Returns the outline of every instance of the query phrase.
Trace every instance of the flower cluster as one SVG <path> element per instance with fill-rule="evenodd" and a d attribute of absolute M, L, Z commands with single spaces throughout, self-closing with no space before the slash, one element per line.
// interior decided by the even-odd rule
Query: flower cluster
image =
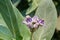
<path fill-rule="evenodd" d="M 25 24 L 30 28 L 38 28 L 40 26 L 44 25 L 44 20 L 40 19 L 36 16 L 35 16 L 31 18 L 28 14 L 23 22 Z"/>

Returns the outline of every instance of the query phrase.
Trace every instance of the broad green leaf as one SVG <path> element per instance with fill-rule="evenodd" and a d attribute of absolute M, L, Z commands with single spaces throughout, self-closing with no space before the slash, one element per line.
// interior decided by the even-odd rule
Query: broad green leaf
<path fill-rule="evenodd" d="M 13 37 L 9 29 L 2 25 L 0 25 L 0 39 L 7 40 L 12 40 Z"/>
<path fill-rule="evenodd" d="M 6 26 L 6 25 L 0 13 L 0 24 Z"/>
<path fill-rule="evenodd" d="M 39 3 L 41 4 L 39 5 L 35 15 L 36 15 L 42 19 L 44 19 L 45 24 L 42 26 L 37 29 L 39 30 L 35 30 L 37 31 L 33 33 L 33 38 L 31 39 L 36 40 L 51 40 L 52 37 L 56 26 L 57 16 L 56 8 L 55 7 L 52 1 L 53 0 L 43 0 Z"/>
<path fill-rule="evenodd" d="M 17 24 L 16 20 L 14 13 L 11 3 L 10 3 L 10 0 L 0 0 L 0 7 L 1 9 L 0 9 L 0 12 L 8 27 L 14 36 L 14 39 L 16 37 L 17 40 L 20 37 L 21 38 L 21 35 L 20 36 L 19 30 L 16 24 Z M 19 35 L 18 35 L 19 34 Z M 16 36 L 17 36 L 17 37 Z"/>
<path fill-rule="evenodd" d="M 22 40 L 23 37 L 23 40 L 29 40 L 30 38 L 30 30 L 26 27 L 27 26 L 22 23 L 23 21 L 23 17 L 19 11 L 14 7 L 10 0 L 0 0 L 0 9 L 1 7 L 0 12 L 7 25 L 10 30 L 14 36 L 15 39 L 16 37 L 16 40 Z"/>
<path fill-rule="evenodd" d="M 19 11 L 13 6 L 15 12 L 16 18 L 18 23 L 17 23 L 19 27 L 20 32 L 23 38 L 23 40 L 30 40 L 30 35 L 31 35 L 30 31 L 26 25 L 24 24 L 23 23 L 24 18 L 23 17 Z"/>
<path fill-rule="evenodd" d="M 29 14 L 37 8 L 41 0 L 31 0 L 31 3 L 29 3 L 29 7 L 26 12 L 26 14 Z"/>
<path fill-rule="evenodd" d="M 16 6 L 20 3 L 21 0 L 12 0 L 13 5 Z"/>

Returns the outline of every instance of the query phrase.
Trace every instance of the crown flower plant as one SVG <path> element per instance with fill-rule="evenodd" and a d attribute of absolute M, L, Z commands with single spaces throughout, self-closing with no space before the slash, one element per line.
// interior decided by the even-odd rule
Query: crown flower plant
<path fill-rule="evenodd" d="M 51 40 L 55 30 L 56 26 L 57 14 L 55 6 L 52 0 L 23 0 L 25 1 L 19 0 L 21 1 L 17 0 L 0 0 L 0 40 Z M 23 4 L 18 4 L 21 3 Z"/>

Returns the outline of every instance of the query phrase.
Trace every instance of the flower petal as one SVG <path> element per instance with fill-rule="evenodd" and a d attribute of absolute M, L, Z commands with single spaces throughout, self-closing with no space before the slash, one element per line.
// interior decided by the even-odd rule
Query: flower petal
<path fill-rule="evenodd" d="M 35 20 L 39 20 L 37 16 L 35 16 L 31 19 Z"/>
<path fill-rule="evenodd" d="M 26 21 L 27 23 L 32 21 L 32 18 L 27 18 Z"/>
<path fill-rule="evenodd" d="M 28 23 L 27 25 L 29 28 L 33 28 L 32 23 Z"/>
<path fill-rule="evenodd" d="M 32 22 L 37 22 L 39 20 L 37 16 L 35 16 L 32 18 Z"/>
<path fill-rule="evenodd" d="M 44 20 L 41 19 L 38 21 L 40 25 L 44 25 Z"/>
<path fill-rule="evenodd" d="M 35 24 L 34 23 L 33 27 L 36 28 L 39 26 Z"/>
<path fill-rule="evenodd" d="M 26 17 L 27 18 L 31 18 L 28 14 Z"/>

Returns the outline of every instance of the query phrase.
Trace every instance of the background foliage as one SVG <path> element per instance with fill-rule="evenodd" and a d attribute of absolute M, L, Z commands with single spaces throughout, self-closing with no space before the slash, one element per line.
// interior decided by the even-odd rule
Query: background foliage
<path fill-rule="evenodd" d="M 53 0 L 54 3 L 56 7 L 57 11 L 57 18 L 58 16 L 57 23 L 58 21 L 57 25 L 54 35 L 52 39 L 53 40 L 60 40 L 60 0 Z M 18 4 L 17 8 L 21 11 L 27 9 L 29 6 L 28 2 L 32 1 L 31 0 L 27 1 L 28 0 L 20 0 L 22 1 Z M 33 14 L 35 12 L 34 10 Z M 24 4 L 25 4 L 25 5 L 24 6 Z"/>
<path fill-rule="evenodd" d="M 52 40 L 60 40 L 60 0 L 53 0 L 54 3 L 57 10 L 57 18 L 58 16 L 57 22 L 57 26 L 53 37 Z M 28 2 L 27 0 L 24 0 L 20 2 L 17 7 L 20 11 L 28 8 L 29 7 Z M 25 4 L 25 5 L 24 6 L 24 4 Z M 20 8 L 21 8 L 21 9 L 20 10 Z M 34 12 L 35 12 L 35 11 L 34 10 Z"/>
<path fill-rule="evenodd" d="M 24 18 L 28 14 L 33 17 L 35 15 L 39 16 L 41 18 L 45 19 L 47 21 L 46 24 L 49 24 L 49 25 L 47 25 L 48 27 L 47 28 L 42 28 L 37 30 L 34 34 L 33 36 L 33 40 L 46 40 L 47 39 L 47 40 L 50 40 L 52 36 L 50 36 L 48 34 L 53 35 L 53 34 L 55 27 L 54 23 L 56 23 L 55 21 L 57 20 L 55 20 L 56 19 L 56 14 L 53 13 L 56 13 L 55 6 L 54 5 L 53 2 L 55 3 L 58 13 L 58 16 L 59 16 L 59 11 L 58 10 L 59 10 L 58 4 L 59 5 L 60 1 L 58 0 L 57 2 L 56 0 L 53 0 L 53 2 L 50 0 L 41 1 L 41 0 L 12 0 L 10 1 L 10 0 L 0 0 L 0 7 L 1 9 L 0 9 L 0 12 L 2 16 L 1 16 L 1 21 L 0 21 L 0 24 L 3 24 L 4 26 L 0 25 L 1 28 L 1 31 L 0 32 L 1 32 L 1 35 L 0 36 L 2 36 L 2 38 L 4 38 L 4 40 L 12 40 L 14 38 L 15 39 L 16 38 L 16 40 L 22 39 L 21 40 L 30 40 L 30 35 L 32 34 L 30 33 L 29 29 L 26 27 L 27 26 L 22 24 L 22 21 Z M 52 40 L 60 40 L 60 39 L 57 39 L 55 36 L 55 35 L 53 36 Z M 7 31 L 9 35 L 5 36 L 7 34 Z M 38 7 L 38 3 L 39 5 L 42 5 Z M 37 36 L 37 34 L 36 33 L 40 34 Z M 53 16 L 52 13 L 55 15 Z M 1 31 L 4 31 L 4 33 L 2 32 Z M 48 20 L 47 20 L 47 17 L 48 17 Z M 50 24 L 49 21 L 51 21 Z M 40 1 L 42 2 L 40 3 Z M 2 30 L 4 28 L 4 30 Z M 12 3 L 11 2 L 12 1 Z M 16 6 L 14 7 L 14 6 Z M 43 9 L 43 8 L 45 8 Z M 7 9 L 5 10 L 5 9 Z M 18 11 L 18 10 L 20 10 Z M 36 11 L 36 10 L 38 10 Z M 41 10 L 43 10 L 41 11 Z M 53 10 L 51 11 L 51 10 Z M 42 11 L 44 11 L 42 12 Z M 41 13 L 43 13 L 41 14 Z M 43 15 L 43 14 L 45 14 Z M 3 19 L 2 18 L 3 17 Z M 21 17 L 19 18 L 19 17 Z M 5 19 L 3 20 L 3 19 Z M 14 20 L 16 20 L 14 21 Z M 6 21 L 4 22 L 4 21 Z M 6 24 L 8 24 L 6 25 Z M 7 26 L 9 26 L 7 27 Z M 54 26 L 52 27 L 52 26 Z M 8 28 L 10 28 L 8 29 Z M 9 30 L 9 29 L 11 29 Z M 26 29 L 24 30 L 24 29 Z M 48 29 L 46 30 L 46 29 Z M 49 30 L 51 30 L 49 31 Z M 20 34 L 18 35 L 18 34 Z M 27 38 L 27 37 L 29 37 Z M 13 4 L 12 4 L 13 3 Z M 40 4 L 39 3 L 40 3 Z M 13 6 L 14 5 L 14 6 Z M 46 5 L 46 6 L 45 5 Z M 45 7 L 44 6 L 45 6 Z M 43 7 L 43 8 L 42 8 Z M 17 8 L 18 8 L 18 9 Z M 19 11 L 20 11 L 20 12 Z M 48 13 L 49 13 L 49 14 Z M 51 13 L 51 14 L 50 13 Z M 46 16 L 47 15 L 47 16 Z M 51 15 L 52 15 L 52 16 Z M 6 23 L 6 24 L 5 24 Z M 5 26 L 5 27 L 4 27 Z M 23 27 L 24 26 L 24 27 Z M 6 27 L 6 28 L 5 28 Z M 5 30 L 5 31 L 4 31 Z M 8 32 L 9 31 L 9 32 Z M 46 34 L 47 33 L 47 34 Z M 8 37 L 9 36 L 9 37 Z M 39 37 L 39 38 L 38 38 Z"/>

